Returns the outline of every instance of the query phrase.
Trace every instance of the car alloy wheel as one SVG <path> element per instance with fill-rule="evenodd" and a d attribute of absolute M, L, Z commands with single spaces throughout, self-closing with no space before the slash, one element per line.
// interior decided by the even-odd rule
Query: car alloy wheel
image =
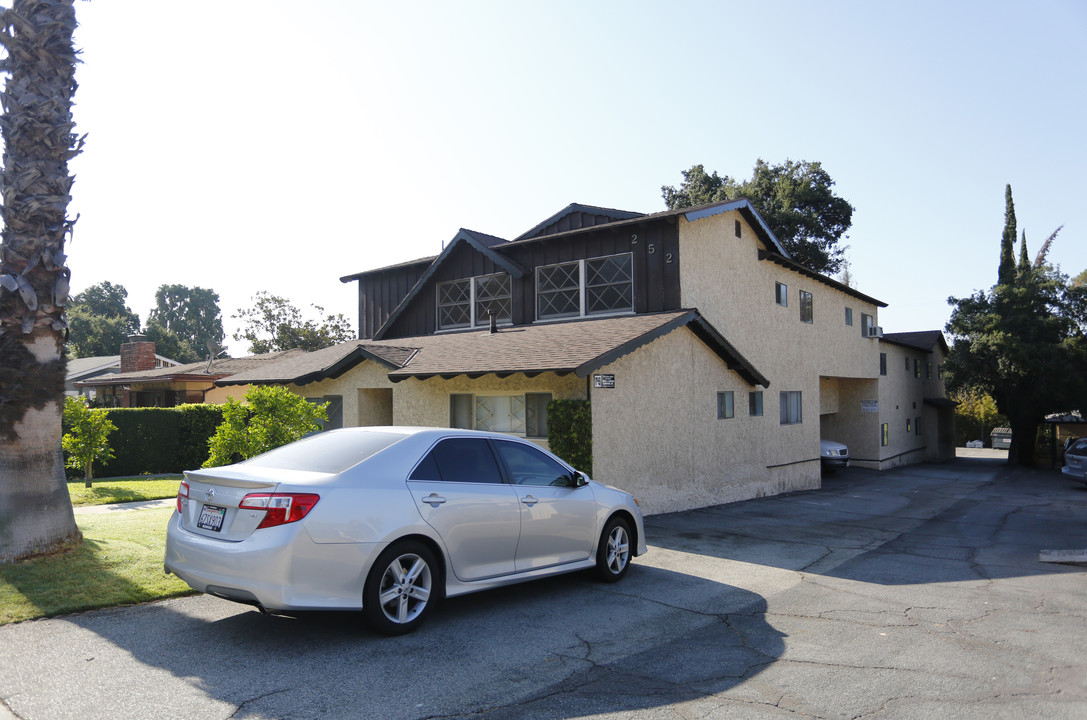
<path fill-rule="evenodd" d="M 430 550 L 422 543 L 407 541 L 394 544 L 385 550 L 374 564 L 364 589 L 363 600 L 364 614 L 369 624 L 374 630 L 387 635 L 401 635 L 413 631 L 422 623 L 437 599 L 435 580 L 437 575 L 436 562 Z"/>
<path fill-rule="evenodd" d="M 597 553 L 596 573 L 598 578 L 606 582 L 616 582 L 624 576 L 629 566 L 631 537 L 629 525 L 622 517 L 613 517 L 607 523 L 602 534 Z"/>

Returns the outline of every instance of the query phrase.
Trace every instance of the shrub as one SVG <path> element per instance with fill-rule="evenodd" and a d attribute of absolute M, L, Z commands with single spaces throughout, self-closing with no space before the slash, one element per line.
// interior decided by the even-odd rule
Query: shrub
<path fill-rule="evenodd" d="M 548 406 L 548 439 L 550 448 L 555 454 L 574 467 L 591 475 L 593 458 L 592 451 L 592 431 L 591 406 L 589 400 L 552 400 Z"/>
<path fill-rule="evenodd" d="M 244 405 L 230 398 L 223 408 L 223 421 L 209 442 L 210 454 L 203 466 L 214 467 L 249 458 L 299 439 L 303 436 L 321 429 L 318 420 L 327 420 L 326 403 L 315 404 L 281 386 L 254 386 L 246 393 Z"/>
<path fill-rule="evenodd" d="M 115 457 L 110 446 L 110 434 L 118 428 L 109 420 L 106 410 L 89 408 L 85 399 L 81 397 L 66 397 L 63 412 L 63 421 L 66 431 L 62 438 L 62 447 L 66 454 L 66 465 L 70 468 L 83 470 L 86 488 L 92 486 L 94 462 L 107 460 Z"/>

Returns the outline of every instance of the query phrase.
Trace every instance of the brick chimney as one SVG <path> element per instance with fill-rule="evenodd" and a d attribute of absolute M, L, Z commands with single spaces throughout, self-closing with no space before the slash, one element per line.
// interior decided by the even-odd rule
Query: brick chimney
<path fill-rule="evenodd" d="M 128 337 L 126 342 L 120 346 L 120 367 L 121 373 L 154 369 L 156 365 L 156 344 L 142 335 L 133 335 Z"/>

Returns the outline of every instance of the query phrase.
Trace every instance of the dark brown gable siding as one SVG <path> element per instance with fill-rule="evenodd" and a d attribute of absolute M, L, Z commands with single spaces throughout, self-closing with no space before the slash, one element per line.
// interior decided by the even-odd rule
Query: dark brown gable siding
<path fill-rule="evenodd" d="M 522 285 L 519 297 L 524 309 L 523 323 L 535 322 L 535 267 L 581 259 L 587 259 L 630 252 L 633 257 L 635 300 L 635 310 L 638 314 L 680 309 L 678 227 L 673 221 L 662 221 L 633 224 L 570 236 L 551 239 L 544 239 L 506 249 L 506 253 L 533 271 Z"/>
<path fill-rule="evenodd" d="M 358 278 L 359 306 L 359 337 L 364 339 L 372 338 L 429 267 L 429 263 L 424 262 L 400 267 Z"/>
<path fill-rule="evenodd" d="M 475 250 L 466 242 L 460 242 L 452 250 L 443 263 L 429 280 L 427 284 L 404 310 L 386 334 L 386 338 L 433 334 L 436 330 L 436 288 L 438 283 L 505 271 L 495 266 L 491 260 Z"/>
<path fill-rule="evenodd" d="M 633 253 L 635 308 L 636 313 L 653 313 L 680 309 L 680 289 L 678 227 L 670 217 L 645 223 L 637 223 L 558 237 L 547 237 L 514 243 L 494 249 L 529 270 L 525 278 L 512 280 L 514 325 L 530 324 L 536 321 L 535 286 L 535 267 L 625 253 Z M 465 243 L 455 248 L 384 335 L 384 339 L 433 334 L 436 330 L 436 287 L 437 283 L 505 271 Z"/>
<path fill-rule="evenodd" d="M 535 233 L 532 237 L 538 237 L 591 227 L 612 222 L 616 219 L 603 215 L 584 212 L 574 212 L 564 216 L 557 221 L 546 226 Z"/>

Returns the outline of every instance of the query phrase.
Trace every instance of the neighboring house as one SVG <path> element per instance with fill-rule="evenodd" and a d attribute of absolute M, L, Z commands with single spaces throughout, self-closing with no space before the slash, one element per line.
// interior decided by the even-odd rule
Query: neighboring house
<path fill-rule="evenodd" d="M 738 200 L 648 215 L 573 204 L 512 241 L 461 229 L 440 255 L 342 277 L 342 282 L 359 282 L 359 340 L 270 362 L 214 380 L 224 390 L 260 383 L 282 384 L 313 400 L 337 399 L 343 425 L 397 424 L 472 427 L 514 433 L 547 445 L 546 404 L 556 398 L 587 399 L 592 403 L 594 478 L 634 492 L 647 513 L 666 512 L 820 486 L 819 437 L 846 442 L 859 464 L 876 468 L 953 456 L 950 405 L 944 400 L 940 366 L 947 349 L 940 332 L 884 335 L 877 322 L 882 302 L 795 263 L 747 200 Z"/>
<path fill-rule="evenodd" d="M 117 407 L 170 407 L 186 403 L 224 403 L 228 397 L 244 395 L 248 388 L 223 388 L 215 385 L 216 380 L 249 370 L 262 364 L 305 353 L 301 349 L 240 358 L 226 358 L 194 363 L 157 366 L 154 353 L 155 344 L 138 335 L 122 346 L 121 370 L 115 374 L 93 377 L 74 383 L 80 392 L 93 392 L 101 404 Z"/>
<path fill-rule="evenodd" d="M 106 375 L 115 374 L 136 369 L 147 369 L 138 366 L 149 364 L 154 368 L 174 367 L 180 364 L 175 360 L 154 353 L 155 343 L 150 343 L 150 354 L 138 356 L 127 354 L 123 355 L 101 356 L 68 359 L 65 387 L 65 395 L 72 396 L 82 395 L 90 400 L 97 400 L 96 393 L 93 387 L 76 384 Z M 130 336 L 126 344 L 130 344 L 137 338 L 142 342 L 149 342 L 142 336 Z"/>

